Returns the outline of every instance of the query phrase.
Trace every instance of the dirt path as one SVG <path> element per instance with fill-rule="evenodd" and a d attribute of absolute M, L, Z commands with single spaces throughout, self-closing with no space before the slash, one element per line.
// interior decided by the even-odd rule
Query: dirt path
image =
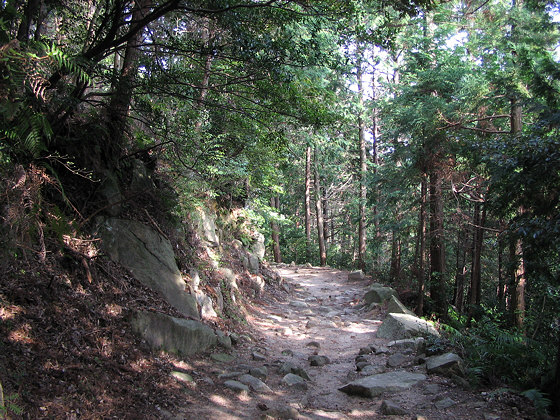
<path fill-rule="evenodd" d="M 277 270 L 292 290 L 287 299 L 267 299 L 263 305 L 255 308 L 249 320 L 256 341 L 245 342 L 234 348 L 235 359 L 228 363 L 213 362 L 190 367 L 197 383 L 190 388 L 199 395 L 174 419 L 228 419 L 291 418 L 324 420 L 329 419 L 409 419 L 421 414 L 428 420 L 445 419 L 481 419 L 488 420 L 522 418 L 514 407 L 487 401 L 482 393 L 466 391 L 446 378 L 434 376 L 408 390 L 376 398 L 363 398 L 347 395 L 337 389 L 362 375 L 356 369 L 355 359 L 361 348 L 374 344 L 386 345 L 387 341 L 374 337 L 381 320 L 370 319 L 359 304 L 367 285 L 367 281 L 349 282 L 346 272 L 325 268 L 282 267 Z M 251 369 L 266 367 L 267 376 L 262 378 L 271 391 L 236 392 L 226 387 L 226 380 L 236 379 Z M 413 354 L 404 354 L 404 361 L 397 367 L 387 367 L 388 354 L 371 354 L 365 356 L 377 372 L 396 370 L 423 372 L 423 368 L 416 363 Z M 310 378 L 306 390 L 286 385 L 282 380 L 285 374 L 281 370 L 287 363 L 303 368 Z M 387 416 L 381 414 L 381 403 L 384 398 L 389 399 L 405 410 L 407 414 Z M 323 366 L 310 366 L 309 357 L 314 355 L 326 356 L 331 362 Z"/>

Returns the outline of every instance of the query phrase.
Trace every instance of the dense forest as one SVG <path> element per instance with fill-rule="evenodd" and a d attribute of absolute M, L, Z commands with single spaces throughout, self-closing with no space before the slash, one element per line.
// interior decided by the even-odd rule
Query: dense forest
<path fill-rule="evenodd" d="M 523 391 L 543 409 L 560 408 L 560 116 L 559 4 L 544 0 L 393 1 L 363 0 L 197 0 L 4 0 L 0 2 L 0 171 L 2 175 L 2 249 L 12 258 L 45 258 L 50 238 L 90 231 L 97 216 L 142 213 L 144 209 L 178 223 L 192 207 L 211 198 L 223 209 L 238 209 L 266 235 L 270 260 L 359 269 L 398 289 L 418 315 L 439 321 L 449 340 L 468 353 L 473 381 L 507 385 Z M 149 175 L 150 183 L 137 180 L 140 165 Z M 27 183 L 25 197 L 18 195 L 18 182 Z"/>

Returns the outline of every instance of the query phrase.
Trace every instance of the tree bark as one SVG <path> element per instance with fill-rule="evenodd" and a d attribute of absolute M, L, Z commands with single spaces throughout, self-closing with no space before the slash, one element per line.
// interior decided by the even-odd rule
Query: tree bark
<path fill-rule="evenodd" d="M 307 146 L 306 151 L 305 183 L 305 222 L 306 244 L 306 258 L 309 263 L 312 257 L 311 252 L 312 251 L 311 246 L 311 156 L 312 152 L 310 146 Z"/>
<path fill-rule="evenodd" d="M 323 230 L 325 244 L 329 243 L 329 224 L 328 209 L 328 205 L 327 192 L 325 187 L 323 187 L 322 189 L 321 187 L 322 193 L 322 203 L 323 217 L 323 221 L 324 225 Z"/>
<path fill-rule="evenodd" d="M 479 306 L 481 302 L 481 255 L 482 251 L 484 227 L 486 215 L 486 210 L 484 204 L 476 202 L 474 207 L 473 222 L 473 240 L 471 266 L 471 280 L 469 298 L 469 311 L 472 315 L 475 306 Z"/>
<path fill-rule="evenodd" d="M 442 189 L 442 174 L 439 168 L 434 167 L 433 162 L 429 175 L 430 217 L 430 294 L 435 306 L 435 312 L 444 319 L 447 317 L 447 306 L 445 276 L 444 219 Z"/>
<path fill-rule="evenodd" d="M 467 270 L 466 261 L 466 233 L 463 225 L 458 227 L 457 239 L 456 262 L 456 270 L 453 302 L 456 307 L 458 312 L 462 313 L 464 309 L 464 287 Z"/>
<path fill-rule="evenodd" d="M 396 229 L 392 229 L 392 245 L 390 271 L 390 278 L 392 282 L 396 283 L 400 280 L 401 264 L 401 242 Z"/>
<path fill-rule="evenodd" d="M 138 70 L 138 59 L 140 55 L 139 47 L 142 41 L 143 35 L 143 31 L 137 31 L 135 35 L 128 40 L 119 77 L 113 87 L 113 91 L 107 112 L 108 114 L 110 134 L 110 144 L 108 145 L 107 156 L 108 160 L 113 160 L 119 157 L 120 155 L 127 124 L 128 115 L 131 104 L 134 87 Z M 132 23 L 141 21 L 145 13 L 148 13 L 153 0 L 138 0 L 135 4 L 132 14 Z"/>
<path fill-rule="evenodd" d="M 314 187 L 315 185 L 315 197 L 316 213 L 317 221 L 318 239 L 319 247 L 320 265 L 322 266 L 326 265 L 326 247 L 324 239 L 324 234 L 323 230 L 324 226 L 322 206 L 321 200 L 320 185 L 320 180 L 317 165 L 318 165 L 317 152 L 315 154 Z"/>
<path fill-rule="evenodd" d="M 17 40 L 21 42 L 25 42 L 29 40 L 30 37 L 31 25 L 34 18 L 37 14 L 40 4 L 40 0 L 29 0 L 25 6 L 22 18 L 20 24 L 18 28 L 17 36 Z"/>
<path fill-rule="evenodd" d="M 360 45 L 358 54 L 360 54 L 357 67 L 358 101 L 359 108 L 358 125 L 358 140 L 360 160 L 359 177 L 359 216 L 358 239 L 358 265 L 361 270 L 365 271 L 366 245 L 366 206 L 367 190 L 366 183 L 367 161 L 365 134 L 365 123 L 363 115 L 363 108 L 364 102 L 362 64 L 361 54 L 363 49 Z"/>
<path fill-rule="evenodd" d="M 417 261 L 417 272 L 418 294 L 416 306 L 416 313 L 419 317 L 423 315 L 425 287 L 425 275 L 424 262 L 426 243 L 425 245 L 426 229 L 426 214 L 427 192 L 428 188 L 426 174 L 422 173 L 421 188 L 420 206 L 418 230 L 419 241 Z"/>
<path fill-rule="evenodd" d="M 281 263 L 282 261 L 279 240 L 279 229 L 278 225 L 275 221 L 271 221 L 271 225 L 273 244 L 273 249 L 274 259 L 276 263 Z M 274 209 L 279 210 L 279 197 L 271 197 L 270 204 L 271 202 L 271 207 L 276 208 Z"/>

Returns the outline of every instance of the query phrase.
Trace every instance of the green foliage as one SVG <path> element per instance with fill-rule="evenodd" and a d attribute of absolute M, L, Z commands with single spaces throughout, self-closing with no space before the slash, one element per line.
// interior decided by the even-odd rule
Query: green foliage
<path fill-rule="evenodd" d="M 540 376 L 549 369 L 554 352 L 554 343 L 545 344 L 529 339 L 519 332 L 502 327 L 497 321 L 486 317 L 465 330 L 459 341 L 464 349 L 464 353 L 470 366 L 477 369 L 485 380 L 491 383 L 502 383 L 511 384 L 521 388 L 540 386 Z"/>
<path fill-rule="evenodd" d="M 545 415 L 552 404 L 552 401 L 548 398 L 542 392 L 537 389 L 529 389 L 520 393 L 522 395 L 532 401 L 533 404 L 538 415 Z"/>
<path fill-rule="evenodd" d="M 19 398 L 19 394 L 14 393 L 7 396 L 2 395 L 2 399 L 0 401 L 4 404 L 0 404 L 0 418 L 7 418 L 7 416 L 11 414 L 19 416 L 24 414 L 24 410 L 17 402 Z"/>

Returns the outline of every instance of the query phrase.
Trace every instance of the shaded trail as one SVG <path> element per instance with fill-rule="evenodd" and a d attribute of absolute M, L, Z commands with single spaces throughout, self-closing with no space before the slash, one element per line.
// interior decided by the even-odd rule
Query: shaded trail
<path fill-rule="evenodd" d="M 432 375 L 425 381 L 409 389 L 374 398 L 363 398 L 347 395 L 338 388 L 363 375 L 356 370 L 356 358 L 361 348 L 371 345 L 385 346 L 388 341 L 374 337 L 381 322 L 363 309 L 360 303 L 369 281 L 348 282 L 348 272 L 327 268 L 282 266 L 277 269 L 290 291 L 289 295 L 267 295 L 262 305 L 253 307 L 248 319 L 253 341 L 245 341 L 234 349 L 235 359 L 228 363 L 215 363 L 197 366 L 201 380 L 198 390 L 206 403 L 195 402 L 182 409 L 174 419 L 258 419 L 294 418 L 319 420 L 334 419 L 409 419 L 421 414 L 428 420 L 447 419 L 478 419 L 491 420 L 521 418 L 515 410 L 504 405 L 487 401 L 481 393 L 466 391 L 447 378 Z M 225 387 L 225 380 L 237 378 L 251 369 L 266 367 L 268 374 L 263 380 L 271 391 L 267 392 L 251 391 L 239 393 Z M 387 367 L 387 361 L 391 353 L 365 355 L 376 373 L 397 370 L 424 372 L 424 368 L 416 363 L 415 354 L 404 352 L 399 366 Z M 287 363 L 303 368 L 310 378 L 305 389 L 287 386 L 282 380 L 285 374 L 280 368 Z M 384 398 L 390 399 L 406 411 L 406 415 L 381 415 L 381 403 Z M 308 358 L 315 355 L 326 356 L 331 362 L 323 366 L 311 366 Z"/>

